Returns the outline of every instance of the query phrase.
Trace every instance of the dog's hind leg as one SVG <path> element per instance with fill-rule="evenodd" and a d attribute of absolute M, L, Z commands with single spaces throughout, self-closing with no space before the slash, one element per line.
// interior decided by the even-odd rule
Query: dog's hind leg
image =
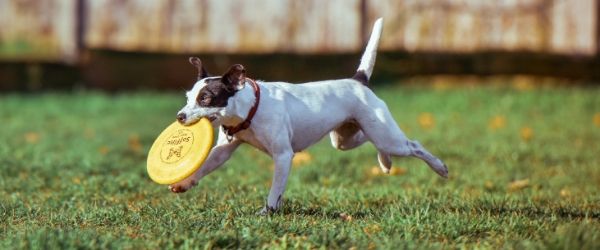
<path fill-rule="evenodd" d="M 417 141 L 411 141 L 409 140 L 405 142 L 407 146 L 410 150 L 410 155 L 417 158 L 421 159 L 427 163 L 432 170 L 441 176 L 447 178 L 448 176 L 448 171 L 447 167 L 440 159 L 436 157 L 428 151 Z"/>
<path fill-rule="evenodd" d="M 442 177 L 448 177 L 448 171 L 446 165 L 422 146 L 419 142 L 408 139 L 395 122 L 386 106 L 382 101 L 373 102 L 373 106 L 379 106 L 371 113 L 365 113 L 366 115 L 362 117 L 358 121 L 363 132 L 379 151 L 378 158 L 381 167 L 384 172 L 391 166 L 390 156 L 397 156 L 401 157 L 410 156 L 418 158 L 426 162 L 431 169 Z"/>
<path fill-rule="evenodd" d="M 333 147 L 340 150 L 349 150 L 357 147 L 365 143 L 368 139 L 365 135 L 360 129 L 357 124 L 353 123 L 346 123 L 330 133 L 331 142 Z M 378 159 L 379 165 L 381 169 L 384 173 L 389 173 L 392 166 L 391 158 L 390 155 L 380 151 L 378 154 Z"/>
<path fill-rule="evenodd" d="M 390 155 L 379 151 L 377 157 L 378 155 L 378 159 L 379 165 L 382 171 L 387 174 L 390 172 L 392 166 L 391 157 Z"/>
<path fill-rule="evenodd" d="M 398 140 L 394 139 L 390 139 L 396 143 L 390 145 L 386 143 L 382 145 L 374 142 L 379 151 L 378 158 L 380 166 L 385 173 L 388 173 L 391 166 L 390 155 L 403 157 L 406 156 L 410 156 L 418 158 L 426 162 L 432 170 L 441 176 L 447 178 L 448 176 L 448 171 L 447 167 L 440 159 L 436 157 L 423 147 L 418 141 L 414 141 L 407 139 Z"/>
<path fill-rule="evenodd" d="M 332 146 L 337 149 L 342 150 L 349 150 L 357 147 L 361 145 L 366 142 L 368 138 L 365 136 L 357 122 L 352 120 L 344 123 L 342 125 L 330 132 L 330 137 Z"/>
<path fill-rule="evenodd" d="M 330 136 L 331 142 L 333 147 L 340 150 L 349 150 L 357 147 L 369 140 L 365 135 L 356 121 L 352 120 L 343 124 L 331 132 L 330 131 Z M 378 154 L 378 159 L 379 165 L 381 169 L 384 173 L 389 173 L 392 166 L 391 157 L 389 154 L 379 151 Z"/>

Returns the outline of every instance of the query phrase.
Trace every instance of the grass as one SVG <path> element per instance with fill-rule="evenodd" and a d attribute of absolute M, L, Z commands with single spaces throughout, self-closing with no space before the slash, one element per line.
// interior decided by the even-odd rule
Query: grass
<path fill-rule="evenodd" d="M 410 137 L 419 141 L 448 164 L 451 176 L 447 181 L 439 177 L 416 159 L 394 159 L 394 175 L 383 175 L 378 173 L 375 149 L 370 144 L 348 152 L 335 151 L 326 139 L 306 151 L 304 162 L 294 166 L 288 185 L 283 209 L 275 215 L 264 217 L 254 215 L 264 204 L 272 174 L 270 158 L 248 146 L 242 146 L 225 166 L 203 179 L 197 187 L 181 195 L 170 194 L 166 187 L 151 182 L 145 171 L 146 153 L 157 134 L 174 119 L 174 114 L 184 102 L 183 94 L 144 93 L 109 95 L 91 92 L 73 94 L 51 93 L 36 95 L 5 94 L 0 96 L 1 131 L 0 140 L 0 248 L 66 249 L 71 248 L 321 248 L 471 248 L 600 249 L 600 97 L 600 89 L 596 87 L 561 87 L 515 88 L 498 86 L 446 88 L 426 86 L 399 86 L 390 84 L 375 89 L 378 95 L 387 102 L 397 121 Z"/>

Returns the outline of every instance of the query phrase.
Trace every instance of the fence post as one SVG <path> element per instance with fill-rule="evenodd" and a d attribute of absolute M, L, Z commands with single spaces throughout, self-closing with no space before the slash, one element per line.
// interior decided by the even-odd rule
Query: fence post
<path fill-rule="evenodd" d="M 359 12 L 360 12 L 359 18 L 360 24 L 360 32 L 359 30 L 360 41 L 362 42 L 363 46 L 367 43 L 368 35 L 368 21 L 369 23 L 368 16 L 369 18 L 368 11 L 367 0 L 360 0 Z"/>
<path fill-rule="evenodd" d="M 75 10 L 76 12 L 75 16 L 76 20 L 75 19 L 76 24 L 75 28 L 76 28 L 75 34 L 76 44 L 76 56 L 75 60 L 77 63 L 81 63 L 81 61 L 84 57 L 83 55 L 85 48 L 85 39 L 87 23 L 87 15 L 86 10 L 87 12 L 86 0 L 77 0 Z"/>
<path fill-rule="evenodd" d="M 600 61 L 600 3 L 599 1 L 595 1 L 596 8 L 595 15 L 596 21 L 595 25 L 596 29 L 596 46 L 595 50 L 596 54 L 596 59 Z"/>

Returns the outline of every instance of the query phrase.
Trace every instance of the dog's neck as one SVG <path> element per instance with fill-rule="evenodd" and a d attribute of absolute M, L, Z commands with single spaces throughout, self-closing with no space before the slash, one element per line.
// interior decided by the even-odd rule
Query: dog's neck
<path fill-rule="evenodd" d="M 251 86 L 246 79 L 244 86 L 241 90 L 238 90 L 236 94 L 229 99 L 225 114 L 221 119 L 221 124 L 227 126 L 235 126 L 239 124 L 245 120 L 250 110 L 253 106 L 256 100 L 255 94 L 252 86 Z"/>

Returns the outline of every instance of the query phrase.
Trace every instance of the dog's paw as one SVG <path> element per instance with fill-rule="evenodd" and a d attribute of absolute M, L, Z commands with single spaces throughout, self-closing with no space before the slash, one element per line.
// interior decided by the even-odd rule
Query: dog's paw
<path fill-rule="evenodd" d="M 385 166 L 380 166 L 381 171 L 385 174 L 390 174 L 391 170 L 391 168 L 383 167 Z"/>
<path fill-rule="evenodd" d="M 190 189 L 196 185 L 197 185 L 197 182 L 192 176 L 179 182 L 168 186 L 169 190 L 174 193 L 181 193 L 185 192 Z"/>
<path fill-rule="evenodd" d="M 391 157 L 389 154 L 381 153 L 383 152 L 378 152 L 378 155 L 377 155 L 380 168 L 381 169 L 383 173 L 388 174 L 390 173 L 392 166 Z"/>
<path fill-rule="evenodd" d="M 433 166 L 430 166 L 434 172 L 435 172 L 439 175 L 444 178 L 448 178 L 449 171 L 448 170 L 447 165 L 440 161 L 438 162 L 440 163 Z"/>
<path fill-rule="evenodd" d="M 256 215 L 261 216 L 269 216 L 277 212 L 277 209 L 269 206 L 264 206 L 261 210 L 256 213 Z"/>
<path fill-rule="evenodd" d="M 449 171 L 447 167 L 448 166 L 444 164 L 443 170 L 440 171 L 440 175 L 444 177 L 444 178 L 448 178 L 449 172 Z"/>

